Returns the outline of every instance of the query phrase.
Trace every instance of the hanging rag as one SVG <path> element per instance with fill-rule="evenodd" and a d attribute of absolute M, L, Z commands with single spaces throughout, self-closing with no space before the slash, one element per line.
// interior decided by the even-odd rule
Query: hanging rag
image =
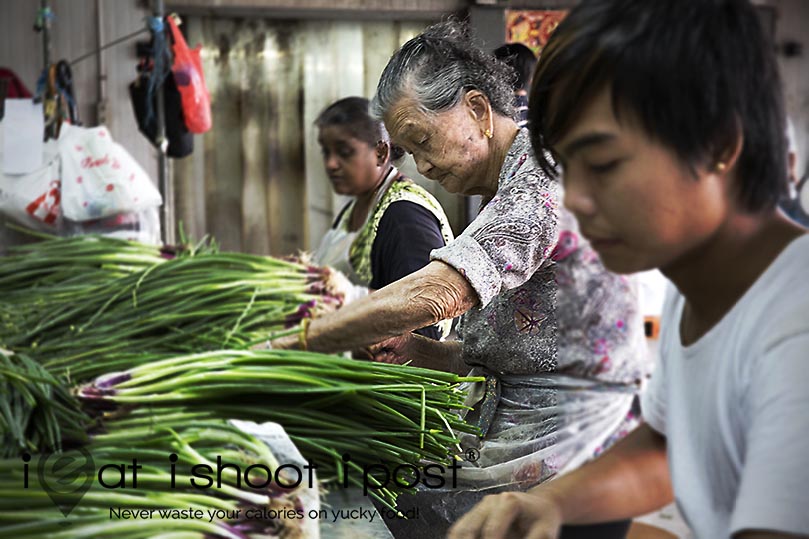
<path fill-rule="evenodd" d="M 37 91 L 34 99 L 43 103 L 43 111 L 45 119 L 45 140 L 52 139 L 58 139 L 62 122 L 66 121 L 74 125 L 80 125 L 73 85 L 72 73 L 68 61 L 61 60 L 55 64 L 51 64 L 42 73 L 37 84 Z"/>
<path fill-rule="evenodd" d="M 164 99 L 165 132 L 167 143 L 166 156 L 174 158 L 181 158 L 193 153 L 193 136 L 186 127 L 180 93 L 170 70 L 171 62 L 171 55 L 165 35 L 165 30 L 161 19 L 154 17 L 150 23 L 153 38 L 148 47 L 139 48 L 141 56 L 137 68 L 138 76 L 129 86 L 130 97 L 139 130 L 154 146 L 160 148 L 157 138 L 156 93 L 162 87 Z"/>

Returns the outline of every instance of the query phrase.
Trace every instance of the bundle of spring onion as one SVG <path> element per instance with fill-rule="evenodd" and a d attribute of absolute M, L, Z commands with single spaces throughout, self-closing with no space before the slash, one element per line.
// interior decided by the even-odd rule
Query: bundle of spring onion
<path fill-rule="evenodd" d="M 0 346 L 30 355 L 55 372 L 67 372 L 73 380 L 85 380 L 105 372 L 143 363 L 151 359 L 150 354 L 172 354 L 225 348 L 244 349 L 266 340 L 270 334 L 281 334 L 327 304 L 332 309 L 339 301 L 328 293 L 327 274 L 324 270 L 298 263 L 261 256 L 233 253 L 204 252 L 162 261 L 116 277 L 58 282 L 48 287 L 47 296 L 38 295 L 33 289 L 34 299 L 25 300 L 21 295 L 1 300 L 5 305 L 4 323 L 0 333 Z"/>
<path fill-rule="evenodd" d="M 68 451 L 58 456 L 38 455 L 35 459 L 44 459 L 45 465 L 23 467 L 20 459 L 0 460 L 0 536 L 21 539 L 75 539 L 93 537 L 136 539 L 156 538 L 195 539 L 301 538 L 303 526 L 297 512 L 301 507 L 299 488 L 284 489 L 271 481 L 278 468 L 276 459 L 264 443 L 221 420 L 200 421 L 190 428 L 166 416 L 166 424 L 132 428 L 132 420 L 108 421 L 106 434 L 96 435 L 82 452 Z M 216 477 L 217 482 L 206 489 L 199 475 L 192 476 L 194 466 L 216 468 L 220 462 L 228 463 Z M 51 497 L 54 485 L 59 484 L 66 495 Z M 86 480 L 89 486 L 86 491 L 76 488 Z M 71 510 L 67 518 L 63 517 L 62 509 Z M 242 474 L 252 466 L 249 476 Z"/>
<path fill-rule="evenodd" d="M 69 393 L 66 381 L 58 378 L 34 361 L 24 356 L 16 355 L 0 349 L 0 457 L 11 457 L 26 451 L 34 452 L 40 450 L 60 451 L 63 443 L 83 443 L 86 439 L 85 431 L 91 424 L 90 418 L 79 409 L 79 402 Z"/>
<path fill-rule="evenodd" d="M 163 415 L 186 417 L 188 421 L 218 417 L 264 421 L 271 420 L 282 424 L 306 458 L 318 465 L 320 478 L 369 488 L 384 502 L 392 505 L 402 486 L 385 480 L 382 467 L 367 475 L 368 466 L 381 463 L 388 471 L 403 465 L 414 467 L 425 461 L 448 464 L 458 443 L 457 434 L 476 431 L 455 413 L 464 407 L 465 394 L 459 387 L 460 383 L 479 379 L 413 367 L 366 362 L 300 351 L 223 351 L 182 356 L 148 363 L 124 372 L 107 374 L 79 390 L 79 396 L 100 410 L 114 410 L 118 407 L 150 407 L 145 411 L 158 423 Z M 347 467 L 343 465 L 347 453 L 350 457 Z"/>
<path fill-rule="evenodd" d="M 454 413 L 463 407 L 464 393 L 457 386 L 467 380 L 451 374 L 403 366 L 369 363 L 304 352 L 251 351 L 252 345 L 297 329 L 301 320 L 321 308 L 335 307 L 338 301 L 329 294 L 326 271 L 303 264 L 258 256 L 202 250 L 168 260 L 147 248 L 139 262 L 117 253 L 119 248 L 99 239 L 73 251 L 54 240 L 42 251 L 21 254 L 0 272 L 0 287 L 13 282 L 14 265 L 28 270 L 29 284 L 0 299 L 0 346 L 24 353 L 55 375 L 77 383 L 103 375 L 79 394 L 102 422 L 126 410 L 129 429 L 168 424 L 171 418 L 183 417 L 189 423 L 233 418 L 280 422 L 307 459 L 319 464 L 318 477 L 362 487 L 391 507 L 398 492 L 407 487 L 390 483 L 386 472 L 403 467 L 406 484 L 420 462 L 449 463 L 458 443 L 457 434 L 474 430 Z M 65 414 L 39 422 L 47 433 L 87 429 L 85 421 Z M 21 437 L 16 430 L 14 455 L 23 447 L 44 449 L 41 435 Z M 87 269 L 85 279 L 69 268 L 74 264 Z"/>

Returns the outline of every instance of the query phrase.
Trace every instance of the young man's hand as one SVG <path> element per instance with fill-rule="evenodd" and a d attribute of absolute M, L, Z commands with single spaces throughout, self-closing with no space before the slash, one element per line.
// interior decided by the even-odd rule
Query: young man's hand
<path fill-rule="evenodd" d="M 487 496 L 449 530 L 447 539 L 556 539 L 562 524 L 562 512 L 560 506 L 550 494 L 539 489 L 528 493 L 510 492 Z"/>
<path fill-rule="evenodd" d="M 562 524 L 591 524 L 632 518 L 662 507 L 673 500 L 670 476 L 667 463 L 665 438 L 647 424 L 643 424 L 617 443 L 598 458 L 569 473 L 564 474 L 525 493 L 505 493 L 487 497 L 456 523 L 450 530 L 448 539 L 556 539 Z"/>

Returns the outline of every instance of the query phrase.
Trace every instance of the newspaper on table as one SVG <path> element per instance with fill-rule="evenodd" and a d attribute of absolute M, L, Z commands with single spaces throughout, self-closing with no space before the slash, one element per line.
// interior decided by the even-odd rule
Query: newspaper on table
<path fill-rule="evenodd" d="M 282 535 L 286 538 L 315 539 L 320 539 L 319 519 L 308 516 L 320 514 L 320 493 L 314 470 L 309 469 L 298 487 L 290 491 L 286 495 L 304 515 L 303 519 L 284 520 L 285 524 L 289 525 L 291 533 Z M 272 422 L 267 422 L 260 424 L 251 421 L 235 420 L 230 420 L 231 424 L 240 430 L 257 438 L 267 445 L 280 465 L 290 465 L 289 469 L 303 470 L 309 464 L 303 456 L 280 424 Z M 298 477 L 290 477 L 287 483 L 294 483 Z M 311 485 L 309 483 L 309 472 L 313 478 Z M 284 475 L 285 470 L 280 470 L 280 475 Z"/>

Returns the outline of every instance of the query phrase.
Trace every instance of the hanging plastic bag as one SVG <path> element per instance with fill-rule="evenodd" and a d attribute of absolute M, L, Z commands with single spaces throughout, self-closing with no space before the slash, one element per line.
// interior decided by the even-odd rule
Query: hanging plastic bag
<path fill-rule="evenodd" d="M 75 221 L 86 221 L 123 213 L 135 212 L 162 204 L 162 197 L 146 173 L 124 148 L 113 141 L 107 127 L 85 128 L 65 124 L 59 139 L 59 153 L 62 163 L 62 207 L 65 218 Z"/>
<path fill-rule="evenodd" d="M 210 98 L 205 83 L 200 55 L 201 45 L 193 49 L 189 49 L 187 44 L 175 21 L 175 15 L 170 15 L 166 19 L 172 31 L 174 60 L 172 70 L 176 83 L 181 95 L 185 122 L 190 132 L 199 134 L 207 132 L 211 127 L 211 117 Z"/>
<path fill-rule="evenodd" d="M 61 196 L 59 174 L 59 161 L 54 159 L 41 168 L 28 174 L 20 175 L 5 175 L 0 172 L 0 214 L 5 216 L 26 227 L 51 233 L 56 233 L 61 229 L 62 219 L 60 202 Z"/>
<path fill-rule="evenodd" d="M 15 136 L 7 134 L 8 126 L 0 121 L 0 215 L 28 228 L 53 234 L 59 234 L 62 226 L 60 161 L 58 155 L 57 143 L 52 140 L 45 142 L 43 148 L 43 165 L 29 173 L 16 175 L 3 173 L 3 139 L 7 136 Z"/>

